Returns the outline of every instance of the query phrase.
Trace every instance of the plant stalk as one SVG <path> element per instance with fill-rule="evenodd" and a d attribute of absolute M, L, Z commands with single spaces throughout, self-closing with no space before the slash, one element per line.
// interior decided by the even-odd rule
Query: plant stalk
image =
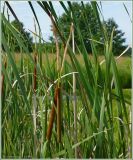
<path fill-rule="evenodd" d="M 73 99 L 74 97 L 73 101 L 74 115 L 74 142 L 76 145 L 77 141 L 77 108 L 76 93 L 76 77 L 74 72 L 73 74 Z M 72 22 L 72 29 L 73 27 L 72 32 L 72 48 L 74 55 L 75 53 L 75 49 L 74 34 L 74 26 Z M 78 149 L 79 148 L 75 147 L 75 158 L 78 158 Z M 72 17 L 72 14 L 71 15 Z"/>

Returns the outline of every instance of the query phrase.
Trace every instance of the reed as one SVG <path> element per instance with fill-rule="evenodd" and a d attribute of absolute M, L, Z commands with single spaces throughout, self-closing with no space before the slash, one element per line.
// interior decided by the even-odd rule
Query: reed
<path fill-rule="evenodd" d="M 56 67 L 58 75 L 57 91 L 56 97 L 57 99 L 56 98 L 57 102 L 56 104 L 57 108 L 57 138 L 59 143 L 61 143 L 61 113 L 62 115 L 61 110 L 61 94 L 60 81 L 60 77 L 59 73 L 58 73 L 61 67 L 60 66 L 59 58 L 60 54 L 59 51 L 60 53 L 59 46 L 57 32 L 57 31 L 54 21 L 53 23 L 53 19 L 51 17 L 52 26 L 52 30 L 54 35 L 56 47 L 56 59 L 57 69 Z"/>

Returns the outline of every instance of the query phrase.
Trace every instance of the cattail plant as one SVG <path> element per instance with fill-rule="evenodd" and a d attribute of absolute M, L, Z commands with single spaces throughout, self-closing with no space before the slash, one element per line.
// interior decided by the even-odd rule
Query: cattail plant
<path fill-rule="evenodd" d="M 59 45 L 57 35 L 57 31 L 55 26 L 53 22 L 52 27 L 53 25 L 53 32 L 55 40 L 56 46 L 56 56 L 57 60 L 56 58 L 57 70 L 58 76 L 57 91 L 57 137 L 59 144 L 61 141 L 61 88 L 60 77 L 59 72 L 58 74 L 60 67 L 60 66 L 59 62 L 60 64 L 59 59 Z"/>
<path fill-rule="evenodd" d="M 73 102 L 74 116 L 74 141 L 75 145 L 77 142 L 77 108 L 76 93 L 76 77 L 74 73 L 73 74 Z M 74 25 L 72 21 L 72 48 L 74 55 L 75 53 L 75 48 L 74 33 Z M 75 147 L 75 158 L 78 158 L 78 154 L 77 147 Z M 71 14 L 71 18 L 73 18 L 72 15 L 72 11 Z"/>
<path fill-rule="evenodd" d="M 57 137 L 59 144 L 61 141 L 61 85 L 59 81 L 61 80 L 59 80 L 57 84 L 57 87 L 55 91 L 55 95 L 54 102 L 57 109 L 56 112 L 57 110 L 56 114 L 57 112 Z M 56 58 L 57 70 L 57 74 L 59 71 L 59 47 L 57 35 L 57 32 L 52 19 L 51 18 L 52 24 L 52 30 L 55 38 L 56 48 Z M 47 139 L 50 139 L 53 125 L 53 123 L 55 115 L 55 109 L 53 105 L 51 112 L 49 123 L 49 125 L 47 133 Z M 60 76 L 58 73 L 58 79 L 60 78 L 59 75 Z"/>
<path fill-rule="evenodd" d="M 37 85 L 37 50 L 36 43 L 37 45 L 36 34 L 35 37 L 35 44 L 34 59 L 34 67 L 33 82 L 33 115 L 34 129 L 34 153 L 36 157 L 37 151 L 36 147 L 37 149 L 37 138 L 36 133 L 37 123 L 36 118 L 37 106 L 36 95 L 36 91 L 37 87 L 36 89 Z M 37 33 L 35 21 L 35 20 L 34 18 L 34 23 L 35 33 Z"/>

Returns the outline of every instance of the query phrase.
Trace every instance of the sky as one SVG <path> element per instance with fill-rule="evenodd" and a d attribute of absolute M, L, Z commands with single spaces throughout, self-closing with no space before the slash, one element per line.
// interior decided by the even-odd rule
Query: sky
<path fill-rule="evenodd" d="M 126 44 L 130 45 L 131 47 L 132 43 L 132 24 L 128 15 L 123 5 L 123 3 L 125 4 L 130 14 L 130 18 L 132 14 L 132 2 L 130 1 L 102 1 L 102 12 L 104 16 L 105 21 L 106 20 L 109 18 L 114 18 L 114 19 L 118 25 L 120 30 L 121 30 L 126 33 L 125 34 L 124 36 L 126 39 Z M 20 21 L 23 22 L 25 28 L 28 32 L 28 29 L 34 31 L 34 25 L 33 14 L 27 2 L 27 1 L 11 1 L 9 2 L 12 7 L 17 15 Z M 49 18 L 44 12 L 40 6 L 35 2 L 33 2 L 33 5 L 37 14 L 38 20 L 39 20 L 43 36 L 43 37 L 47 42 L 49 38 L 49 36 L 51 36 L 52 35 L 51 28 L 50 29 L 51 22 Z M 53 3 L 54 7 L 57 12 L 58 15 L 61 15 L 64 11 L 62 7 L 60 5 L 58 1 L 54 1 Z M 11 14 L 10 16 L 10 20 L 13 20 L 13 16 Z M 1 6 L 3 6 L 2 4 Z"/>

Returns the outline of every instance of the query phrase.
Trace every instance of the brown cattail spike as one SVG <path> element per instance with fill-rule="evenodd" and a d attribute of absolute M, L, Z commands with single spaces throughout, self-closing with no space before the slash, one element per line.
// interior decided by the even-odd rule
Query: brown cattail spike
<path fill-rule="evenodd" d="M 46 136 L 47 140 L 50 140 L 52 132 L 53 124 L 55 116 L 56 110 L 55 112 L 55 107 L 57 107 L 58 100 L 60 89 L 59 87 L 56 87 L 54 97 L 54 103 L 51 110 L 50 114 L 49 123 L 47 131 L 47 138 Z"/>
<path fill-rule="evenodd" d="M 47 131 L 47 138 L 46 136 L 47 140 L 48 140 L 52 139 L 51 138 L 52 131 L 54 119 L 55 117 L 55 109 L 53 105 L 50 113 L 50 116 L 49 123 Z"/>

